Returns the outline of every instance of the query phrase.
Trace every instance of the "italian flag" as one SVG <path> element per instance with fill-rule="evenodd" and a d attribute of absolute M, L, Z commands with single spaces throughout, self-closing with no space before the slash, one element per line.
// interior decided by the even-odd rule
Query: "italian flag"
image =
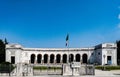
<path fill-rule="evenodd" d="M 67 34 L 66 39 L 66 46 L 68 46 L 69 36 L 69 34 Z"/>

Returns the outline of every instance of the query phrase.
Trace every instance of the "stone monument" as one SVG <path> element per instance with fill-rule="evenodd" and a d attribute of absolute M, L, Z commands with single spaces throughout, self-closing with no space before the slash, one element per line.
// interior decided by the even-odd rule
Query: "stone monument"
<path fill-rule="evenodd" d="M 64 64 L 63 67 L 63 75 L 80 75 L 80 71 L 81 63 L 79 62 L 71 62 L 73 63 Z"/>

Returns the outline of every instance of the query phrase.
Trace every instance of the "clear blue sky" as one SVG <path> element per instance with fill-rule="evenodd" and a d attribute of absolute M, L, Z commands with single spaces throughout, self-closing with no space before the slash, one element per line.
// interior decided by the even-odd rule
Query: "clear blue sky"
<path fill-rule="evenodd" d="M 60 48 L 65 47 L 65 39 L 68 32 L 69 34 L 69 46 L 72 47 L 90 47 L 100 43 L 111 42 L 115 42 L 116 40 L 120 40 L 120 0 L 1 0 L 0 3 L 0 39 L 2 39 L 7 38 L 8 42 L 13 43 L 17 43 L 21 44 L 26 47 L 42 47 L 46 48 L 50 47 Z"/>

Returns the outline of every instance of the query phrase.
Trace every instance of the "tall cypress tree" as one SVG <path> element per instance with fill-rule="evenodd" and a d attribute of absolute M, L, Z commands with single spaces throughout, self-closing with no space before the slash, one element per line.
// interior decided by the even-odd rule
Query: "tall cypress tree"
<path fill-rule="evenodd" d="M 120 40 L 116 42 L 117 44 L 117 64 L 120 65 Z"/>
<path fill-rule="evenodd" d="M 4 43 L 5 45 L 9 43 L 8 42 L 6 38 L 5 37 Z"/>
<path fill-rule="evenodd" d="M 5 44 L 0 38 L 0 63 L 5 62 Z"/>

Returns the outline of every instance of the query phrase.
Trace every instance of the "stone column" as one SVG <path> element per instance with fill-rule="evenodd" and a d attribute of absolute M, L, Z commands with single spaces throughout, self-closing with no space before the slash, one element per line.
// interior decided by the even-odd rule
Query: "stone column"
<path fill-rule="evenodd" d="M 76 62 L 76 55 L 72 55 L 74 56 L 73 59 L 74 57 L 73 62 Z"/>
<path fill-rule="evenodd" d="M 69 54 L 67 54 L 67 63 L 69 63 Z"/>
<path fill-rule="evenodd" d="M 81 63 L 83 63 L 82 56 L 81 54 L 80 59 Z"/>
<path fill-rule="evenodd" d="M 44 64 L 44 55 L 42 55 L 41 65 L 42 64 Z"/>
<path fill-rule="evenodd" d="M 35 55 L 35 64 L 37 64 L 37 55 Z"/>
<path fill-rule="evenodd" d="M 47 64 L 51 63 L 50 62 L 50 55 L 48 55 L 48 59 Z"/>
<path fill-rule="evenodd" d="M 56 56 L 55 54 L 54 64 L 56 64 Z"/>
<path fill-rule="evenodd" d="M 63 63 L 63 53 L 61 56 L 61 63 Z"/>

